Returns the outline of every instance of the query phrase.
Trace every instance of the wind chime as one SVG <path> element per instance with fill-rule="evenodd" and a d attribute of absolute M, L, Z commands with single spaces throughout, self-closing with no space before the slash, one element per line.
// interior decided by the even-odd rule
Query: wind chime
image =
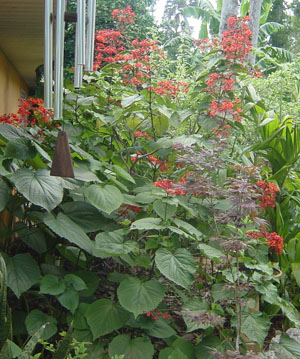
<path fill-rule="evenodd" d="M 64 38 L 65 22 L 76 22 L 75 59 L 74 88 L 82 88 L 83 71 L 93 71 L 94 46 L 95 28 L 96 0 L 77 0 L 77 13 L 66 13 L 66 0 L 56 0 L 56 16 L 54 16 L 53 9 L 53 0 L 45 0 L 45 32 L 44 71 L 44 100 L 45 108 L 49 109 L 53 109 L 53 24 L 55 18 L 55 30 L 54 85 L 54 119 L 58 120 L 63 118 L 63 90 L 64 58 Z M 75 178 L 67 135 L 66 131 L 59 131 L 50 175 L 55 176 Z"/>

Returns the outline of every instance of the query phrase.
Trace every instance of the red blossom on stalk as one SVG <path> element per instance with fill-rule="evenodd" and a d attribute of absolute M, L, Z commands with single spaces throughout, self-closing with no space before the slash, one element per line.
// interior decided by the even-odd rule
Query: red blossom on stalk
<path fill-rule="evenodd" d="M 117 20 L 120 23 L 133 23 L 135 22 L 136 14 L 133 12 L 131 7 L 129 6 L 125 7 L 127 8 L 121 9 L 116 9 L 112 11 L 112 18 Z"/>
<path fill-rule="evenodd" d="M 152 137 L 148 134 L 144 132 L 140 131 L 136 131 L 133 136 L 136 137 L 144 137 L 150 139 L 152 139 Z"/>
<path fill-rule="evenodd" d="M 17 114 L 15 113 L 7 114 L 0 116 L 0 123 L 7 123 L 11 124 L 15 126 L 22 124 L 26 127 L 31 127 L 37 125 L 41 127 L 50 127 L 50 122 L 53 117 L 53 112 L 47 109 L 43 106 L 43 99 L 29 98 L 27 99 L 19 99 L 19 108 Z"/>
<path fill-rule="evenodd" d="M 279 192 L 278 188 L 275 184 L 271 183 L 267 183 L 266 181 L 257 181 L 256 185 L 260 188 L 261 192 L 261 195 L 259 199 L 261 208 L 265 208 L 269 207 L 273 208 L 275 207 L 275 203 L 277 192 Z"/>
<path fill-rule="evenodd" d="M 180 195 L 182 196 L 186 194 L 187 193 L 183 190 L 175 187 L 173 186 L 177 184 L 176 183 L 170 180 L 161 180 L 154 182 L 154 184 L 157 187 L 164 189 L 170 195 Z"/>
<path fill-rule="evenodd" d="M 153 321 L 157 322 L 159 320 L 159 316 L 163 318 L 162 319 L 166 320 L 172 317 L 171 316 L 168 312 L 163 313 L 156 309 L 153 311 L 148 311 L 150 312 L 144 311 L 144 312 L 149 319 L 150 317 Z"/>
<path fill-rule="evenodd" d="M 270 232 L 260 232 L 250 231 L 246 233 L 247 237 L 255 239 L 265 238 L 267 241 L 267 245 L 274 248 L 276 253 L 279 254 L 281 254 L 284 246 L 284 241 L 283 237 L 279 236 L 276 232 L 268 233 Z"/>
<path fill-rule="evenodd" d="M 250 19 L 247 15 L 243 18 L 237 18 L 236 16 L 232 16 L 228 18 L 227 23 L 228 30 L 224 31 L 222 35 L 221 46 L 226 58 L 234 61 L 238 60 L 242 62 L 246 60 L 247 57 L 252 50 L 252 44 L 251 39 L 252 33 L 248 26 L 248 22 Z"/>

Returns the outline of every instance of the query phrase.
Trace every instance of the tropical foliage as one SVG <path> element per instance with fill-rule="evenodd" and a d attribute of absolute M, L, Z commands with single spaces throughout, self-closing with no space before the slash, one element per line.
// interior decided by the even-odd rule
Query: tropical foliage
<path fill-rule="evenodd" d="M 56 122 L 38 99 L 22 100 L 18 113 L 0 117 L 0 358 L 79 358 L 144 359 L 262 358 L 277 330 L 300 327 L 299 302 L 300 269 L 299 246 L 299 173 L 300 135 L 296 118 L 282 115 L 275 107 L 268 108 L 268 94 L 253 87 L 263 76 L 260 70 L 245 64 L 251 45 L 248 18 L 231 17 L 222 39 L 202 40 L 195 43 L 189 53 L 176 61 L 169 59 L 157 41 L 130 38 L 136 15 L 130 7 L 114 10 L 112 16 L 118 24 L 116 28 L 97 31 L 95 72 L 85 75 L 85 87 L 79 90 L 67 89 L 63 119 Z M 75 179 L 49 176 L 57 136 L 61 129 L 68 133 Z M 270 345 L 273 350 L 292 358 L 299 356 L 300 344 L 283 334 L 278 343 Z M 186 62 L 185 58 L 194 59 L 193 64 Z"/>

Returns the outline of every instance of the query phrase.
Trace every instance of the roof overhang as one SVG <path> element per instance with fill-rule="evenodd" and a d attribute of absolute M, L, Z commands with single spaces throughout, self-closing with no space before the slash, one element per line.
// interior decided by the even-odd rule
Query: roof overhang
<path fill-rule="evenodd" d="M 29 87 L 30 88 L 35 87 L 35 71 L 37 67 L 43 64 L 44 40 L 44 0 L 0 0 L 0 48 Z"/>

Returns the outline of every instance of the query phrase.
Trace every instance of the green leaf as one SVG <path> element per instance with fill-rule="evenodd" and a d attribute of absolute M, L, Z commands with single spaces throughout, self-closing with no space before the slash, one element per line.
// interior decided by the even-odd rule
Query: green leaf
<path fill-rule="evenodd" d="M 149 338 L 148 337 L 136 338 L 132 340 L 129 336 L 125 335 L 119 335 L 113 339 L 109 346 L 108 352 L 111 358 L 115 355 L 124 355 L 124 359 L 152 359 L 154 354 L 154 348 Z"/>
<path fill-rule="evenodd" d="M 13 257 L 5 256 L 4 258 L 6 263 L 8 278 L 8 286 L 15 294 L 19 299 L 21 295 L 35 284 L 39 282 L 41 275 L 39 268 L 37 264 L 33 258 L 28 254 L 18 254 Z"/>
<path fill-rule="evenodd" d="M 87 233 L 91 232 L 95 232 L 103 228 L 104 225 L 108 223 L 108 221 L 101 213 L 101 212 L 89 203 L 80 201 L 73 202 L 69 202 L 62 204 L 62 208 L 65 214 L 73 221 L 78 225 Z"/>
<path fill-rule="evenodd" d="M 242 316 L 242 321 L 241 332 L 249 339 L 257 343 L 262 347 L 264 342 L 264 340 L 268 333 L 270 326 L 270 321 L 267 315 L 262 315 L 261 313 L 257 313 L 253 312 Z"/>
<path fill-rule="evenodd" d="M 190 235 L 192 235 L 196 238 L 198 238 L 198 239 L 202 237 L 201 232 L 198 231 L 194 226 L 187 222 L 179 219 L 180 218 L 175 218 L 173 222 L 175 223 L 178 228 L 180 228 Z"/>
<path fill-rule="evenodd" d="M 11 350 L 12 356 L 14 358 L 18 358 L 21 353 L 22 353 L 22 349 L 17 345 L 15 343 L 8 339 L 7 342 L 7 343 L 9 346 Z M 0 354 L 0 358 L 2 359 L 1 352 Z"/>
<path fill-rule="evenodd" d="M 116 174 L 122 178 L 130 182 L 135 184 L 135 181 L 133 177 L 125 170 L 121 167 L 117 165 L 114 165 L 113 167 Z"/>
<path fill-rule="evenodd" d="M 86 289 L 87 289 L 87 287 L 85 283 L 81 278 L 74 274 L 68 274 L 64 276 L 65 282 L 66 280 L 67 285 L 73 287 L 74 290 L 79 291 Z"/>
<path fill-rule="evenodd" d="M 291 263 L 292 273 L 294 276 L 299 287 L 300 285 L 300 262 L 296 262 L 298 263 Z"/>
<path fill-rule="evenodd" d="M 136 102 L 142 100 L 140 99 L 144 99 L 144 96 L 142 96 L 135 94 L 135 95 L 124 97 L 122 99 L 121 104 L 123 108 L 124 106 L 124 108 L 128 107 L 132 104 Z"/>
<path fill-rule="evenodd" d="M 118 256 L 126 254 L 135 250 L 139 249 L 137 242 L 129 240 L 125 242 L 122 235 L 117 231 L 112 232 L 106 232 L 100 233 L 96 236 L 95 241 L 95 248 L 93 252 L 95 256 Z"/>
<path fill-rule="evenodd" d="M 159 249 L 156 253 L 155 257 L 155 261 L 158 268 L 162 274 L 175 283 L 187 289 L 188 290 L 194 279 L 193 275 L 196 271 L 196 264 L 192 255 L 188 250 L 184 249 L 177 249 L 174 254 L 166 249 Z"/>
<path fill-rule="evenodd" d="M 5 157 L 10 158 L 14 158 L 22 160 L 30 159 L 34 158 L 36 154 L 36 150 L 35 149 L 32 145 L 30 140 L 26 138 L 18 138 L 7 143 L 4 154 Z"/>
<path fill-rule="evenodd" d="M 164 220 L 166 220 L 172 217 L 176 212 L 177 207 L 161 200 L 156 200 L 153 205 L 153 208 L 156 213 Z"/>
<path fill-rule="evenodd" d="M 155 117 L 153 120 L 153 124 L 157 135 L 160 136 L 165 132 L 168 130 L 169 126 L 169 122 L 168 118 L 164 116 L 159 116 L 161 117 Z"/>
<path fill-rule="evenodd" d="M 82 270 L 78 271 L 77 270 L 74 274 L 81 278 L 86 284 L 87 288 L 80 291 L 79 294 L 80 296 L 87 297 L 92 296 L 98 287 L 100 279 L 95 273 Z"/>
<path fill-rule="evenodd" d="M 206 256 L 211 259 L 216 258 L 220 258 L 225 256 L 225 255 L 221 250 L 214 247 L 213 246 L 202 243 L 199 243 L 198 246 L 199 249 L 202 250 L 205 255 Z"/>
<path fill-rule="evenodd" d="M 43 218 L 44 223 L 55 233 L 59 236 L 64 238 L 71 242 L 76 244 L 82 249 L 86 250 L 89 254 L 93 252 L 94 245 L 93 243 L 79 225 L 74 222 L 68 217 L 62 213 L 59 213 L 56 218 L 48 212 Z"/>
<path fill-rule="evenodd" d="M 17 232 L 20 239 L 29 247 L 36 251 L 37 253 L 41 254 L 46 252 L 47 250 L 47 244 L 45 236 L 45 234 L 40 228 L 32 228 L 34 227 L 29 228 L 22 226 L 24 227 L 20 229 L 16 228 L 16 232 Z"/>
<path fill-rule="evenodd" d="M 165 288 L 156 280 L 152 280 L 144 282 L 137 278 L 132 277 L 128 277 L 122 281 L 118 288 L 117 292 L 120 303 L 125 309 L 133 313 L 136 318 L 140 314 L 150 311 L 156 308 L 164 297 Z"/>
<path fill-rule="evenodd" d="M 64 281 L 57 276 L 51 274 L 47 274 L 42 278 L 40 286 L 40 293 L 46 294 L 57 295 L 58 295 L 64 292 L 66 287 Z"/>
<path fill-rule="evenodd" d="M 25 137 L 29 138 L 32 136 L 29 136 L 26 132 L 22 131 L 15 126 L 8 124 L 1 124 L 0 127 L 0 134 L 9 141 L 14 140 Z"/>
<path fill-rule="evenodd" d="M 145 330 L 146 333 L 150 336 L 157 338 L 168 338 L 174 335 L 176 335 L 176 331 L 167 323 L 162 319 L 160 319 L 156 322 L 154 322 L 154 325 L 150 328 Z"/>
<path fill-rule="evenodd" d="M 160 223 L 163 221 L 159 218 L 153 218 L 149 217 L 147 218 L 141 219 L 134 222 L 132 224 L 130 229 L 133 230 L 144 230 L 155 229 L 159 230 L 160 229 L 164 229 L 165 227 L 160 225 Z"/>
<path fill-rule="evenodd" d="M 60 179 L 57 177 L 51 177 L 48 171 L 44 169 L 40 169 L 36 171 L 24 168 L 18 170 L 12 175 L 12 179 L 18 191 L 23 194 L 25 198 L 34 204 L 38 205 L 44 208 L 49 211 L 53 210 L 62 200 L 63 196 L 63 190 Z"/>
<path fill-rule="evenodd" d="M 211 326 L 212 325 L 206 324 L 207 325 L 201 324 L 196 323 L 192 321 L 191 321 L 187 313 L 190 312 L 194 314 L 198 314 L 199 312 L 204 311 L 208 312 L 209 311 L 209 307 L 208 303 L 197 298 L 192 298 L 194 299 L 189 299 L 184 305 L 182 309 L 182 315 L 184 320 L 187 327 L 187 332 L 190 332 L 202 328 L 200 329 L 205 329 Z"/>
<path fill-rule="evenodd" d="M 43 338 L 44 331 L 45 331 L 48 325 L 52 325 L 48 323 L 45 324 L 43 324 L 32 336 L 26 344 L 21 354 L 18 359 L 29 359 L 35 347 L 38 343 L 41 338 Z"/>
<path fill-rule="evenodd" d="M 4 210 L 9 199 L 9 195 L 10 191 L 9 187 L 4 180 L 0 178 L 0 211 L 2 211 Z"/>
<path fill-rule="evenodd" d="M 79 302 L 79 295 L 77 291 L 72 288 L 69 288 L 63 293 L 57 297 L 57 298 L 61 305 L 69 310 L 74 314 L 74 313 L 78 306 Z"/>
<path fill-rule="evenodd" d="M 86 318 L 92 332 L 94 340 L 101 336 L 108 334 L 122 327 L 126 322 L 129 318 L 129 313 L 127 312 L 117 304 L 114 303 L 108 299 L 98 299 L 88 307 L 86 314 Z"/>
<path fill-rule="evenodd" d="M 56 319 L 52 317 L 47 315 L 41 311 L 37 309 L 33 309 L 27 316 L 25 322 L 26 327 L 29 335 L 33 335 L 41 326 L 47 323 L 49 323 L 45 328 L 41 338 L 44 340 L 46 340 L 53 336 L 57 331 L 57 323 Z"/>
<path fill-rule="evenodd" d="M 282 356 L 291 359 L 296 359 L 300 357 L 300 345 L 296 340 L 285 334 L 281 334 L 279 344 L 274 343 L 273 345 L 272 343 L 272 349 L 279 349 L 279 353 L 287 356 Z"/>
<path fill-rule="evenodd" d="M 90 186 L 86 189 L 85 194 L 89 202 L 97 208 L 102 211 L 109 214 L 113 212 L 114 210 L 118 209 L 123 202 L 123 196 L 119 189 L 115 186 L 107 185 L 103 187 L 95 184 Z"/>
<path fill-rule="evenodd" d="M 181 350 L 177 348 L 178 349 L 175 349 L 170 355 L 169 353 L 168 359 L 189 359 Z"/>

